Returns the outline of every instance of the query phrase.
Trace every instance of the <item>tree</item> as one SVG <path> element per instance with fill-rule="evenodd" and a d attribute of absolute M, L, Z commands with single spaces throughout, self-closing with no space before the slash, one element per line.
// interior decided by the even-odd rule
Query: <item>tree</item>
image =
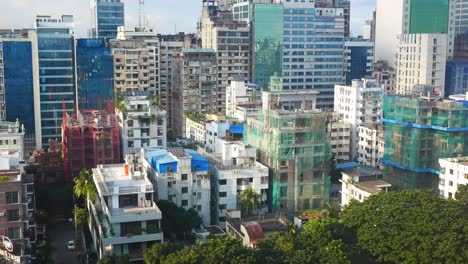
<path fill-rule="evenodd" d="M 188 236 L 191 232 L 193 228 L 199 227 L 203 223 L 200 217 L 196 211 L 192 209 L 186 210 L 180 207 L 169 201 L 161 200 L 157 202 L 157 205 L 161 211 L 164 216 L 162 219 L 161 224 L 164 234 L 169 235 L 174 235 L 176 239 L 181 240 L 188 238 Z"/>
<path fill-rule="evenodd" d="M 468 184 L 464 184 L 466 185 L 458 185 L 458 190 L 455 194 L 455 198 L 457 201 L 459 203 L 463 205 L 468 206 Z"/>
<path fill-rule="evenodd" d="M 161 244 L 159 243 L 155 244 L 148 250 L 144 253 L 144 259 L 145 263 L 150 264 L 163 264 L 168 255 L 180 250 L 183 249 L 183 245 L 175 242 L 170 241 Z"/>
<path fill-rule="evenodd" d="M 96 189 L 92 176 L 92 172 L 86 169 L 82 169 L 78 177 L 74 178 L 74 182 L 75 184 L 73 188 L 76 197 L 79 198 L 84 198 L 89 197 L 90 201 L 95 201 L 96 197 Z"/>
<path fill-rule="evenodd" d="M 361 248 L 371 253 L 379 262 L 398 263 L 468 263 L 468 215 L 463 207 L 454 201 L 441 199 L 428 190 L 406 190 L 379 194 L 371 196 L 361 203 L 353 201 L 342 213 L 341 219 L 346 226 L 353 229 L 357 237 L 357 243 Z"/>
<path fill-rule="evenodd" d="M 96 263 L 98 264 L 128 264 L 130 263 L 129 256 L 126 254 L 119 256 L 114 255 L 110 256 L 105 256 Z"/>
<path fill-rule="evenodd" d="M 42 209 L 37 209 L 35 212 L 35 216 L 38 223 L 41 224 L 47 224 L 48 220 L 48 212 L 46 210 Z"/>
<path fill-rule="evenodd" d="M 252 215 L 254 211 L 258 208 L 259 205 L 260 195 L 250 188 L 241 192 L 239 195 L 239 201 L 241 210 L 243 215 Z"/>
<path fill-rule="evenodd" d="M 239 240 L 228 238 L 215 238 L 199 244 L 190 248 L 185 248 L 169 255 L 161 264 L 193 264 L 197 263 L 210 264 L 217 264 L 221 263 L 226 264 L 246 264 L 255 263 L 254 260 L 253 250 L 242 245 Z"/>
<path fill-rule="evenodd" d="M 75 206 L 75 212 L 76 224 L 83 225 L 81 224 L 85 224 L 88 217 L 88 213 L 86 209 L 79 207 Z"/>

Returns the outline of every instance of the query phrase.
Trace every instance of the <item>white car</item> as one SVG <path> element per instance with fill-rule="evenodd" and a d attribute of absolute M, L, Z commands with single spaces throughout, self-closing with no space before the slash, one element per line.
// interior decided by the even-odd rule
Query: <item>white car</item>
<path fill-rule="evenodd" d="M 67 248 L 69 250 L 75 250 L 75 244 L 73 240 L 69 240 L 71 241 L 68 241 Z"/>

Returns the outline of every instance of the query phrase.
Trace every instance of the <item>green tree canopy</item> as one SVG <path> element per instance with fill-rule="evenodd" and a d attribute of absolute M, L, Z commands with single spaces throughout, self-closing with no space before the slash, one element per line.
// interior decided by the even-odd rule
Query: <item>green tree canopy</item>
<path fill-rule="evenodd" d="M 458 190 L 455 194 L 455 199 L 461 204 L 468 206 L 468 184 L 464 184 L 466 185 L 458 185 Z"/>
<path fill-rule="evenodd" d="M 125 254 L 124 255 L 118 256 L 113 255 L 111 256 L 105 256 L 96 263 L 98 264 L 128 264 L 130 263 L 129 256 Z"/>
<path fill-rule="evenodd" d="M 243 191 L 239 194 L 239 201 L 242 214 L 248 216 L 248 215 L 252 215 L 254 211 L 258 208 L 259 205 L 260 195 L 257 193 L 251 188 L 248 189 Z"/>
<path fill-rule="evenodd" d="M 169 201 L 163 200 L 157 201 L 157 205 L 161 211 L 164 216 L 161 223 L 163 232 L 167 235 L 175 235 L 176 238 L 180 240 L 187 238 L 193 228 L 199 227 L 203 223 L 200 217 L 196 211 L 192 209 L 186 210 Z"/>
<path fill-rule="evenodd" d="M 393 263 L 468 263 L 468 215 L 462 206 L 453 201 L 439 198 L 430 191 L 422 190 L 406 190 L 379 194 L 371 196 L 361 203 L 354 201 L 343 211 L 341 219 L 346 226 L 355 230 L 359 246 L 368 251 L 380 262 Z"/>
<path fill-rule="evenodd" d="M 74 182 L 75 184 L 73 188 L 76 197 L 79 198 L 85 198 L 89 196 L 89 200 L 94 201 L 96 198 L 96 187 L 95 187 L 91 171 L 86 169 L 81 170 L 81 171 L 79 176 L 74 178 Z"/>
<path fill-rule="evenodd" d="M 151 248 L 144 253 L 144 259 L 145 263 L 152 264 L 163 264 L 167 257 L 169 255 L 173 253 L 182 249 L 183 249 L 183 245 L 175 242 L 169 241 L 170 242 L 160 243 L 154 244 Z"/>

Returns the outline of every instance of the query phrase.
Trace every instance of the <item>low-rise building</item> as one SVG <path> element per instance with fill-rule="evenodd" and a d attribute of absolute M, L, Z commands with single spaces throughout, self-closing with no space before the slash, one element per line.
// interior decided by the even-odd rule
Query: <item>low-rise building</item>
<path fill-rule="evenodd" d="M 172 202 L 178 206 L 187 209 L 192 208 L 196 210 L 202 219 L 203 226 L 210 226 L 210 182 L 208 170 L 208 160 L 199 153 L 193 150 L 175 147 L 166 149 L 160 148 L 150 148 L 142 150 L 143 156 L 143 166 L 148 171 L 152 178 L 157 200 L 167 200 Z"/>
<path fill-rule="evenodd" d="M 258 85 L 249 83 L 245 83 L 243 76 L 235 75 L 232 78 L 230 86 L 227 87 L 226 92 L 226 116 L 237 119 L 241 122 L 245 122 L 248 117 L 253 117 L 257 116 L 259 108 L 261 110 L 261 102 L 262 87 Z"/>
<path fill-rule="evenodd" d="M 441 197 L 446 198 L 455 198 L 455 194 L 458 190 L 458 185 L 464 185 L 468 184 L 468 157 L 459 157 L 455 158 L 449 158 L 439 159 L 439 163 L 441 168 L 439 176 L 439 193 Z"/>
<path fill-rule="evenodd" d="M 154 192 L 152 183 L 140 169 L 140 165 L 135 161 L 133 156 L 127 156 L 127 164 L 98 165 L 93 171 L 93 178 L 97 191 L 95 202 L 87 199 L 87 206 L 90 217 L 89 226 L 93 243 L 99 259 L 106 255 L 118 255 L 128 254 L 131 261 L 143 261 L 143 252 L 154 244 L 163 242 L 163 235 L 161 227 L 162 214 L 154 201 Z"/>
<path fill-rule="evenodd" d="M 11 153 L 17 153 L 19 159 L 23 161 L 25 159 L 24 146 L 24 140 L 25 130 L 24 125 L 22 125 L 18 120 L 15 122 L 0 121 L 0 151 L 5 151 Z"/>
<path fill-rule="evenodd" d="M 348 205 L 352 198 L 361 202 L 371 195 L 376 194 L 382 191 L 387 192 L 392 185 L 389 183 L 382 180 L 383 175 L 382 171 L 371 167 L 363 166 L 359 166 L 352 171 L 346 172 L 342 172 L 342 178 L 340 181 L 342 182 L 341 201 L 341 205 L 344 206 Z"/>
<path fill-rule="evenodd" d="M 156 104 L 154 96 L 147 91 L 129 91 L 123 93 L 125 101 L 119 102 L 116 112 L 118 119 L 120 128 L 122 143 L 123 155 L 131 154 L 140 152 L 141 148 L 150 147 L 161 147 L 165 148 L 167 143 L 167 127 L 166 129 L 167 118 L 166 111 L 163 110 Z"/>
<path fill-rule="evenodd" d="M 382 125 L 365 125 L 359 126 L 358 135 L 359 139 L 358 144 L 358 150 L 357 161 L 361 164 L 373 167 L 382 169 L 382 165 L 380 159 L 384 157 L 384 144 L 383 133 L 384 133 Z"/>

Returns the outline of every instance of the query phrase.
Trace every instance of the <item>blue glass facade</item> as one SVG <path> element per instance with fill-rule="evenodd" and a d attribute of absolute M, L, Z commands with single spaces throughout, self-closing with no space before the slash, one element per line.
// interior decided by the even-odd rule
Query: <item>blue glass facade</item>
<path fill-rule="evenodd" d="M 5 88 L 6 120 L 13 122 L 18 119 L 24 126 L 26 131 L 24 139 L 24 146 L 26 150 L 31 150 L 35 149 L 35 131 L 34 108 L 34 93 L 33 72 L 32 49 L 32 45 L 30 41 L 3 41 L 3 48 L 4 74 Z"/>
<path fill-rule="evenodd" d="M 39 71 L 40 87 L 40 101 L 41 115 L 42 137 L 42 144 L 45 148 L 48 144 L 49 139 L 61 139 L 61 127 L 63 111 L 64 104 L 66 111 L 70 113 L 74 111 L 75 96 L 73 51 L 74 49 L 73 39 L 70 33 L 69 29 L 63 28 L 58 29 L 54 28 L 38 28 Z"/>
<path fill-rule="evenodd" d="M 446 96 L 458 94 L 464 94 L 468 92 L 468 61 L 451 61 L 447 63 L 446 72 L 446 81 L 445 88 Z"/>
<path fill-rule="evenodd" d="M 97 0 L 96 6 L 94 12 L 95 12 L 97 27 L 96 29 L 98 38 L 115 39 L 117 34 L 117 28 L 124 25 L 124 5 L 123 1 L 119 0 L 114 0 L 108 1 Z"/>
<path fill-rule="evenodd" d="M 373 56 L 371 56 L 372 52 L 372 46 L 350 46 L 345 46 L 345 68 L 344 72 L 346 85 L 351 85 L 352 79 L 360 79 L 372 75 L 372 70 Z"/>
<path fill-rule="evenodd" d="M 114 83 L 113 82 L 113 59 L 109 45 L 107 45 L 105 39 L 77 39 L 76 55 L 77 65 L 78 103 L 79 109 L 96 109 L 103 110 L 105 106 L 105 100 L 113 100 Z"/>

